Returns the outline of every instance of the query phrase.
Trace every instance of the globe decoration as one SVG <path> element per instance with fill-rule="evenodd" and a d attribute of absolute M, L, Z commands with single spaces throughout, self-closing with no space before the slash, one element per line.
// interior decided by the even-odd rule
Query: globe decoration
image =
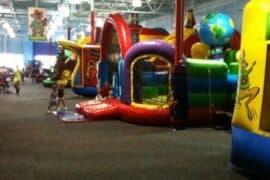
<path fill-rule="evenodd" d="M 230 17 L 225 14 L 221 13 L 213 13 L 207 15 L 202 18 L 198 27 L 198 34 L 202 42 L 206 43 L 207 44 L 212 47 L 219 47 L 224 45 L 229 42 L 234 33 L 234 25 L 233 21 Z"/>

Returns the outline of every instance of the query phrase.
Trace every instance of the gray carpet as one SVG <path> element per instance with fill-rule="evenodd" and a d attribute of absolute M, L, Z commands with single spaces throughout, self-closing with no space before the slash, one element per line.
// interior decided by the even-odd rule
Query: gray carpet
<path fill-rule="evenodd" d="M 33 179 L 37 180 L 42 179 L 54 179 L 58 180 L 77 179 L 124 179 L 134 180 L 142 179 L 169 180 L 174 179 L 179 180 L 183 179 L 234 180 L 250 179 L 248 177 L 233 170 L 230 164 L 230 141 L 231 136 L 228 131 L 216 130 L 212 128 L 187 128 L 186 130 L 173 132 L 169 127 L 161 127 L 141 126 L 127 123 L 117 120 L 95 122 L 73 123 L 62 123 L 55 117 L 46 113 L 50 90 L 42 87 L 40 84 L 32 84 L 27 81 L 23 85 L 19 97 L 13 93 L 9 94 L 0 93 L 0 179 Z M 74 108 L 75 103 L 85 99 L 75 95 L 69 88 L 66 92 L 66 101 L 69 108 Z"/>

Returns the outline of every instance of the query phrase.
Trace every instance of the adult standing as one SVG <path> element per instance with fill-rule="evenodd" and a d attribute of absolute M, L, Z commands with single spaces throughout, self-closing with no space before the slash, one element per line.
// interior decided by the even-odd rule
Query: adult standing
<path fill-rule="evenodd" d="M 16 93 L 18 96 L 20 92 L 20 88 L 22 81 L 22 75 L 21 71 L 20 71 L 18 66 L 16 66 L 16 70 L 14 72 L 13 84 L 16 91 Z"/>
<path fill-rule="evenodd" d="M 64 47 L 62 45 L 58 45 L 58 54 L 56 63 L 54 69 L 54 73 L 55 73 L 53 77 L 54 80 L 59 80 L 63 71 L 65 62 L 67 58 L 67 56 L 65 54 Z"/>

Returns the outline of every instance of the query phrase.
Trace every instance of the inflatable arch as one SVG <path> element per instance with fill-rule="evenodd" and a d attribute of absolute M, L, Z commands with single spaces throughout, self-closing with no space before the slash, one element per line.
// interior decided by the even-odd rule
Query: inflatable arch
<path fill-rule="evenodd" d="M 132 39 L 130 30 L 123 17 L 119 14 L 110 14 L 104 24 L 103 31 L 101 37 L 101 61 L 99 64 L 99 70 L 98 74 L 99 82 L 99 87 L 102 88 L 107 80 L 113 87 L 115 96 L 120 96 L 119 89 L 120 84 L 118 80 L 120 75 L 118 71 L 120 63 L 124 59 L 125 55 L 128 50 L 132 45 Z"/>
<path fill-rule="evenodd" d="M 170 114 L 168 98 L 170 93 L 172 89 L 171 84 L 171 78 L 173 63 L 174 52 L 174 48 L 170 45 L 162 41 L 156 40 L 158 41 L 149 41 L 141 42 L 137 43 L 131 47 L 127 53 L 125 58 L 124 69 L 124 77 L 122 102 L 124 103 L 120 108 L 122 119 L 125 121 L 133 123 L 151 125 L 169 125 L 169 118 Z M 160 105 L 159 103 L 155 104 L 144 102 L 136 102 L 134 92 L 138 89 L 135 89 L 135 78 L 138 78 L 138 74 L 135 76 L 135 70 L 138 71 L 137 67 L 135 68 L 137 62 L 145 60 L 143 59 L 148 59 L 154 62 L 156 60 L 165 64 L 167 70 L 166 75 L 156 81 L 159 81 L 165 77 L 167 84 L 161 84 L 166 86 L 165 95 L 165 100 Z M 150 82 L 153 83 L 154 79 L 150 79 Z M 142 86 L 142 82 L 139 84 Z M 155 89 L 159 89 L 157 86 Z"/>
<path fill-rule="evenodd" d="M 110 45 L 108 41 L 110 35 L 111 35 L 110 31 L 113 29 L 116 31 L 119 42 L 121 52 L 121 58 L 123 59 L 127 51 L 131 46 L 132 44 L 131 33 L 128 26 L 125 21 L 123 17 L 119 14 L 110 14 L 108 18 L 106 20 L 104 24 L 103 31 L 101 37 L 101 58 L 102 60 L 106 60 L 108 53 L 108 46 Z"/>
<path fill-rule="evenodd" d="M 123 97 L 123 101 L 127 104 L 131 104 L 132 95 L 131 94 L 132 89 L 131 89 L 133 85 L 132 84 L 131 79 L 133 79 L 133 71 L 134 61 L 138 61 L 138 56 L 151 55 L 156 55 L 164 57 L 164 60 L 168 62 L 169 67 L 170 71 L 169 74 L 171 74 L 172 67 L 174 54 L 174 50 L 172 46 L 164 42 L 160 41 L 144 41 L 146 42 L 142 42 L 138 43 L 131 47 L 131 48 L 128 52 L 125 58 L 124 71 L 124 78 L 125 76 L 124 82 Z"/>

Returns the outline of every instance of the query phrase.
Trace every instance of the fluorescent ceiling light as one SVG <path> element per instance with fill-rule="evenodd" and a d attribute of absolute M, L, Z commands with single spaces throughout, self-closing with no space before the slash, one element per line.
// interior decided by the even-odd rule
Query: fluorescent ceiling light
<path fill-rule="evenodd" d="M 70 14 L 70 10 L 68 5 L 60 5 L 59 7 L 58 5 L 58 10 L 61 16 L 64 17 L 68 17 Z"/>
<path fill-rule="evenodd" d="M 142 1 L 140 0 L 132 0 L 132 6 L 135 7 L 141 7 L 142 5 Z"/>
<path fill-rule="evenodd" d="M 83 2 L 87 2 L 87 0 L 69 0 L 68 3 L 71 4 L 81 4 Z"/>

